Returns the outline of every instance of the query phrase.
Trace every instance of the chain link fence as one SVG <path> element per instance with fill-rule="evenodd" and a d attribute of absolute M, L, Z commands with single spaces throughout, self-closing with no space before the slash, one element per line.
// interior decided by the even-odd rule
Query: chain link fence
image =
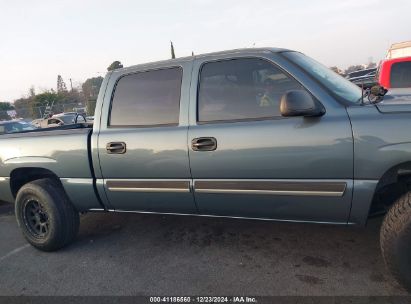
<path fill-rule="evenodd" d="M 46 114 L 56 114 L 66 112 L 72 112 L 85 113 L 86 111 L 85 105 L 80 103 L 69 103 L 67 104 L 62 104 L 54 105 L 51 107 L 46 106 L 36 107 L 28 107 L 5 111 L 0 111 L 0 120 L 22 119 L 26 121 L 31 121 L 37 119 L 43 118 Z"/>

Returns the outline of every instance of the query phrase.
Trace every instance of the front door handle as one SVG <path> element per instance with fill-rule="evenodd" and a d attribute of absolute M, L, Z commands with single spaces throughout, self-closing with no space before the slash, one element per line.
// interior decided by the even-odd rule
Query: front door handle
<path fill-rule="evenodd" d="M 108 154 L 122 154 L 126 153 L 126 143 L 122 142 L 109 142 L 111 143 L 107 143 L 106 148 Z"/>
<path fill-rule="evenodd" d="M 201 138 L 196 138 L 192 140 L 192 147 L 193 151 L 213 151 L 217 149 L 217 140 L 213 137 L 199 137 Z"/>

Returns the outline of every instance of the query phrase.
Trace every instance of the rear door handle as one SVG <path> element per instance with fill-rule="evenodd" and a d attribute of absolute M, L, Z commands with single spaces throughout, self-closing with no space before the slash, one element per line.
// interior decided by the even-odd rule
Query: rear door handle
<path fill-rule="evenodd" d="M 122 142 L 109 142 L 111 143 L 107 143 L 106 148 L 108 154 L 122 154 L 126 153 L 126 143 Z"/>
<path fill-rule="evenodd" d="M 199 137 L 201 138 L 196 138 L 192 140 L 192 150 L 195 151 L 213 151 L 217 149 L 217 140 L 213 137 Z"/>

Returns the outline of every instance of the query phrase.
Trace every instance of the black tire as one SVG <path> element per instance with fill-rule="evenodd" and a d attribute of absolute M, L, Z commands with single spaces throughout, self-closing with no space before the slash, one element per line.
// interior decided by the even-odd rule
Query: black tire
<path fill-rule="evenodd" d="M 73 241 L 78 233 L 79 225 L 79 214 L 69 200 L 62 187 L 59 183 L 52 179 L 48 178 L 44 178 L 26 184 L 19 190 L 16 198 L 15 213 L 18 224 L 24 236 L 29 243 L 36 248 L 43 251 L 55 251 L 67 245 Z"/>
<path fill-rule="evenodd" d="M 380 232 L 380 245 L 385 264 L 397 281 L 409 292 L 411 292 L 411 191 L 401 196 L 393 205 L 385 217 Z"/>

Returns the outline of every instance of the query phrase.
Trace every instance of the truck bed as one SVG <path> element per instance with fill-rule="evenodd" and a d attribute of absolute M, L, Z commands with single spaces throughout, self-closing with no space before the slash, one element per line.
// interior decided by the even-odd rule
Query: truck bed
<path fill-rule="evenodd" d="M 77 124 L 66 125 L 55 127 L 45 128 L 41 128 L 34 130 L 29 130 L 13 133 L 4 134 L 0 134 L 0 139 L 7 138 L 27 137 L 38 136 L 41 134 L 41 136 L 53 135 L 60 134 L 59 132 L 64 131 L 62 134 L 67 134 L 67 130 L 68 131 L 71 130 L 73 131 L 81 129 L 82 130 L 87 129 L 89 130 L 93 128 L 93 124 L 85 123 L 79 123 Z"/>
<path fill-rule="evenodd" d="M 90 137 L 93 130 L 85 125 L 75 125 L 69 128 L 59 127 L 12 134 L 8 134 L 0 136 L 0 191 L 3 200 L 10 201 L 14 201 L 14 196 L 10 187 L 10 181 L 17 172 L 24 172 L 25 167 L 29 170 L 36 168 L 40 170 L 48 170 L 58 176 L 69 195 L 79 196 L 79 194 L 83 195 L 90 190 L 94 196 L 93 183 L 93 174 L 89 150 L 90 144 Z M 71 185 L 78 185 L 76 188 Z M 94 205 L 94 201 L 89 203 Z"/>

